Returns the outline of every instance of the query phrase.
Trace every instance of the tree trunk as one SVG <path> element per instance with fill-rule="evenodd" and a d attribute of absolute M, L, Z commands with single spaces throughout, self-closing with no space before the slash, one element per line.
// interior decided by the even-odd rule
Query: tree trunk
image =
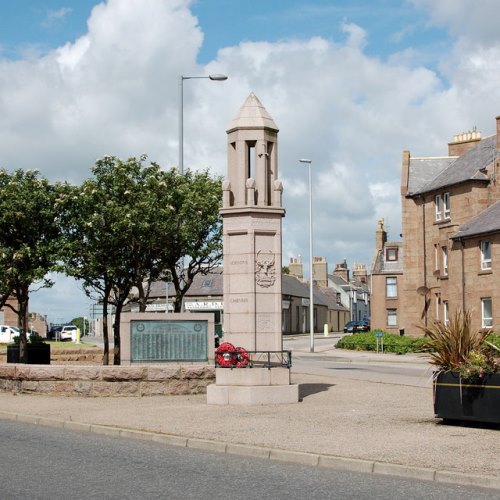
<path fill-rule="evenodd" d="M 18 313 L 18 323 L 21 329 L 19 344 L 20 348 L 19 353 L 19 363 L 28 363 L 27 343 L 28 337 L 27 338 L 28 315 L 29 291 L 29 287 L 23 287 L 18 289 L 16 293 L 18 301 L 19 308 Z"/>
<path fill-rule="evenodd" d="M 141 282 L 137 284 L 138 294 L 139 313 L 140 312 L 146 312 L 146 302 L 147 300 L 143 284 L 142 282 Z"/>
<path fill-rule="evenodd" d="M 103 302 L 103 336 L 104 344 L 103 361 L 103 365 L 109 365 L 109 343 L 108 320 L 108 302 L 106 297 Z"/>
<path fill-rule="evenodd" d="M 113 326 L 114 342 L 114 354 L 113 365 L 121 365 L 120 350 L 120 321 L 122 308 L 123 304 L 120 302 L 114 306 L 116 307 L 115 314 Z"/>

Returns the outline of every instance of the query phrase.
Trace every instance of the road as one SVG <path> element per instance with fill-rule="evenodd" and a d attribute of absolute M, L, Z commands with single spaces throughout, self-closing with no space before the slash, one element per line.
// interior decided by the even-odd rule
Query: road
<path fill-rule="evenodd" d="M 375 382 L 387 383 L 420 387 L 432 387 L 432 366 L 425 362 L 409 359 L 406 355 L 396 356 L 391 356 L 388 360 L 385 354 L 372 352 L 369 356 L 360 356 L 359 352 L 344 350 L 334 350 L 333 346 L 342 334 L 338 334 L 327 337 L 316 335 L 315 340 L 315 353 L 310 353 L 310 339 L 309 335 L 303 336 L 285 337 L 283 344 L 285 350 L 292 350 L 293 373 L 305 373 L 326 376 L 330 376 Z"/>
<path fill-rule="evenodd" d="M 87 434 L 0 420 L 0 440 L 2 447 L 0 458 L 0 496 L 3 500 L 34 499 L 44 500 L 73 499 L 145 499 L 243 499 L 266 498 L 289 500 L 299 499 L 386 500 L 396 499 L 415 500 L 491 500 L 493 491 L 431 482 L 302 466 L 281 462 L 205 452 L 188 448 L 170 447 L 154 443 Z"/>

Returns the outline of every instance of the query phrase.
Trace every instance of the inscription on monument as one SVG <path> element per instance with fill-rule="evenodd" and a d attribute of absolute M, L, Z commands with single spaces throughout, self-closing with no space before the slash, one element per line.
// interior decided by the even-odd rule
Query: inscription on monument
<path fill-rule="evenodd" d="M 272 325 L 273 327 L 272 315 L 268 314 L 264 314 L 260 313 L 262 314 L 257 314 L 257 330 L 260 332 L 270 332 L 273 330 Z"/>

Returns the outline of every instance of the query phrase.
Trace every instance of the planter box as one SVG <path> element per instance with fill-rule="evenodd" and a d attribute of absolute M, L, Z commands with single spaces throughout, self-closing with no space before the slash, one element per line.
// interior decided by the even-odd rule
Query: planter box
<path fill-rule="evenodd" d="M 50 364 L 50 344 L 32 344 L 34 345 L 27 344 L 27 364 Z M 19 363 L 19 345 L 15 344 L 13 345 L 7 345 L 7 363 Z"/>
<path fill-rule="evenodd" d="M 440 372 L 434 382 L 434 408 L 435 416 L 445 420 L 470 421 L 500 424 L 500 373 L 491 374 L 478 381 L 471 381 L 461 378 L 457 372 Z"/>

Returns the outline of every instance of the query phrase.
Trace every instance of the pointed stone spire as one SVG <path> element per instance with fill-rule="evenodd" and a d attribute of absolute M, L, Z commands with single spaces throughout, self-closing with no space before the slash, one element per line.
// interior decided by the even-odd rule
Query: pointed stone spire
<path fill-rule="evenodd" d="M 237 115 L 231 122 L 227 131 L 229 133 L 236 129 L 265 129 L 265 128 L 277 131 L 279 130 L 274 121 L 255 94 L 252 92 L 248 97 L 240 109 Z"/>

